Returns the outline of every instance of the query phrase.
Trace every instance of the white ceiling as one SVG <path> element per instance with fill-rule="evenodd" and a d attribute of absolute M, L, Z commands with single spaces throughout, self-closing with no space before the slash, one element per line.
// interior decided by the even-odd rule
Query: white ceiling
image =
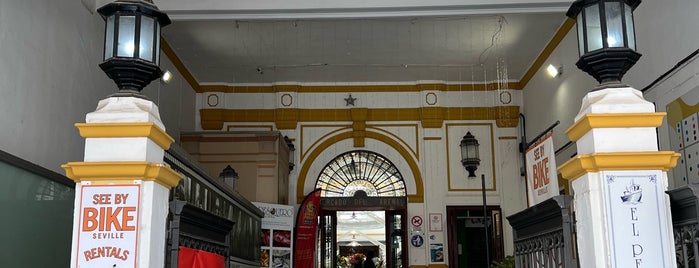
<path fill-rule="evenodd" d="M 468 5 L 449 0 L 427 1 L 422 4 L 412 1 L 387 1 L 384 7 L 362 8 L 335 3 L 338 8 L 324 8 L 323 1 L 300 0 L 298 10 L 287 4 L 277 9 L 250 1 L 242 1 L 237 8 L 229 1 L 213 0 L 192 2 L 174 0 L 156 2 L 163 11 L 170 13 L 174 23 L 163 29 L 163 36 L 199 83 L 352 82 L 396 82 L 411 83 L 428 80 L 484 82 L 507 79 L 517 81 L 522 77 L 565 19 L 564 11 L 569 1 L 540 0 L 536 1 L 494 0 L 487 4 L 474 0 L 466 1 Z"/>

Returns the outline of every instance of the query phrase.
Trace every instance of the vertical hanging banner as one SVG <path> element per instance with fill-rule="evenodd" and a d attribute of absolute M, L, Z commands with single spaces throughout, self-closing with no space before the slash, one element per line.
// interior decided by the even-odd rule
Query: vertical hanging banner
<path fill-rule="evenodd" d="M 294 235 L 294 258 L 293 256 L 294 267 L 302 267 L 309 268 L 314 267 L 314 262 L 316 251 L 316 237 L 318 222 L 318 218 L 320 206 L 320 201 L 321 189 L 319 188 L 313 191 L 306 196 L 300 206 L 296 219 L 296 223 Z"/>
<path fill-rule="evenodd" d="M 138 216 L 140 204 L 140 185 L 134 184 L 132 185 L 81 185 L 79 232 L 77 258 L 77 267 L 85 268 L 90 267 L 136 267 L 136 251 L 138 231 Z"/>
<path fill-rule="evenodd" d="M 527 184 L 528 184 L 527 191 L 529 206 L 533 206 L 552 197 L 559 195 L 559 189 L 556 164 L 555 159 L 555 152 L 553 144 L 552 132 L 551 131 L 527 149 L 526 154 Z"/>

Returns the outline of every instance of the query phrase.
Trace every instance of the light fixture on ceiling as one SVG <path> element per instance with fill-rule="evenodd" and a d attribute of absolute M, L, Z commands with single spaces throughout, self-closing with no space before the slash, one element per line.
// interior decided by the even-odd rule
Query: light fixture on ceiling
<path fill-rule="evenodd" d="M 557 77 L 561 75 L 563 67 L 561 66 L 557 67 L 551 64 L 550 63 L 546 69 L 547 73 L 552 77 Z"/>
<path fill-rule="evenodd" d="M 256 70 L 258 74 L 263 74 L 264 72 L 263 68 L 260 66 L 258 66 Z"/>

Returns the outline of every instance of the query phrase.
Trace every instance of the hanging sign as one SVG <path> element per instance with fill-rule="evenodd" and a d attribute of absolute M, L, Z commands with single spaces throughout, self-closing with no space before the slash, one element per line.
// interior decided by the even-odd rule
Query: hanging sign
<path fill-rule="evenodd" d="M 557 175 L 557 171 L 555 159 L 555 151 L 553 141 L 552 132 L 550 132 L 542 138 L 536 143 L 528 148 L 526 152 L 527 186 L 528 201 L 529 206 L 533 206 L 552 197 L 559 195 L 559 189 Z"/>
<path fill-rule="evenodd" d="M 138 216 L 140 204 L 140 185 L 135 184 L 131 185 L 82 185 L 81 189 L 78 234 L 77 267 L 83 268 L 94 267 L 135 267 L 138 230 Z"/>
<path fill-rule="evenodd" d="M 321 190 L 320 188 L 313 191 L 306 196 L 301 204 L 296 217 L 296 223 L 294 235 L 295 236 L 293 248 L 294 252 L 293 261 L 294 265 L 291 267 L 314 267 L 314 262 L 316 251 L 316 235 L 318 223 L 318 216 L 320 208 L 320 198 Z"/>

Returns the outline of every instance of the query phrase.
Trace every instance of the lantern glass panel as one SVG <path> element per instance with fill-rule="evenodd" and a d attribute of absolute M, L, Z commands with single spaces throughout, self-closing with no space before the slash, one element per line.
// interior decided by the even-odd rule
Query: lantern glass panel
<path fill-rule="evenodd" d="M 135 16 L 120 16 L 119 19 L 118 44 L 117 57 L 133 57 L 134 53 L 135 21 Z"/>
<path fill-rule="evenodd" d="M 579 13 L 576 20 L 577 22 L 578 42 L 579 42 L 578 46 L 579 50 L 579 55 L 581 56 L 585 53 L 584 48 L 585 50 L 585 41 L 583 23 L 584 25 L 583 17 L 582 13 Z"/>
<path fill-rule="evenodd" d="M 607 38 L 606 36 L 607 47 L 624 47 L 624 39 L 623 31 L 621 3 L 619 2 L 605 2 L 605 11 L 607 31 Z"/>
<path fill-rule="evenodd" d="M 587 46 L 586 53 L 592 51 L 603 48 L 601 28 L 600 14 L 598 5 L 592 5 L 585 8 L 584 13 L 585 13 L 586 25 Z"/>
<path fill-rule="evenodd" d="M 632 8 L 627 4 L 625 4 L 625 9 L 624 7 L 625 15 L 625 19 L 626 29 L 627 33 L 628 47 L 634 50 L 636 50 L 635 41 L 634 24 L 633 19 Z"/>
<path fill-rule="evenodd" d="M 115 15 L 113 15 L 108 17 L 106 22 L 105 39 L 104 50 L 105 48 L 104 55 L 104 60 L 106 60 L 113 57 L 114 43 L 114 29 Z"/>
<path fill-rule="evenodd" d="M 139 58 L 150 62 L 154 62 L 153 55 L 153 42 L 154 36 L 153 29 L 154 31 L 155 22 L 153 18 L 145 16 L 141 16 L 141 25 L 139 41 Z"/>
<path fill-rule="evenodd" d="M 155 28 L 154 26 L 155 32 L 155 36 L 154 36 L 156 44 L 155 49 L 155 62 L 153 62 L 157 65 L 159 65 L 160 55 L 160 32 L 161 28 L 158 21 L 155 21 Z"/>

